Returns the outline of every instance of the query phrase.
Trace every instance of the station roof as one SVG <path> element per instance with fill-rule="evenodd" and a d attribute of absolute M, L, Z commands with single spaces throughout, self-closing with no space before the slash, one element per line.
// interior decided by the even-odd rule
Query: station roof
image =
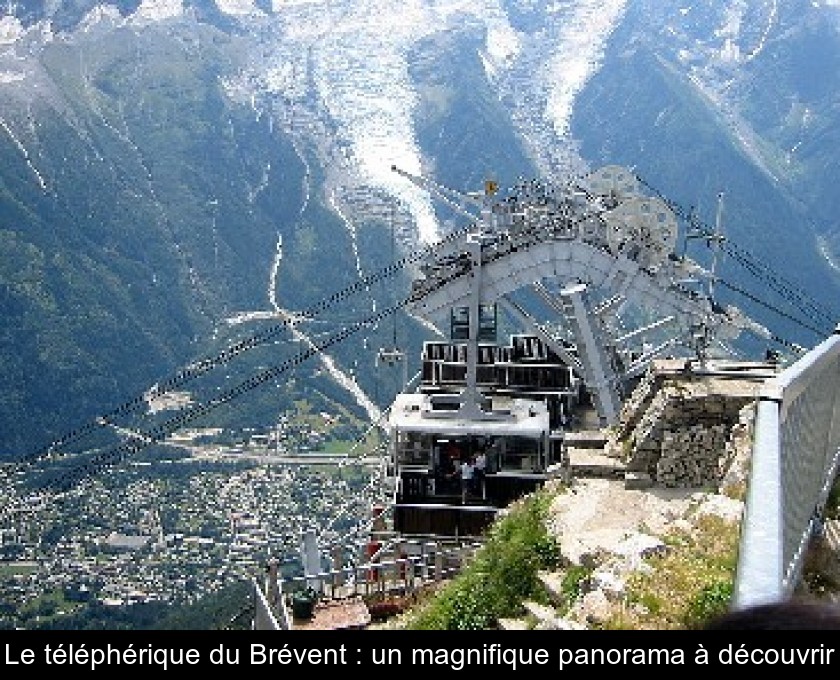
<path fill-rule="evenodd" d="M 546 434 L 550 431 L 548 410 L 544 402 L 535 400 L 504 398 L 494 398 L 491 411 L 477 417 L 465 417 L 461 412 L 433 409 L 433 395 L 414 393 L 397 395 L 389 419 L 389 426 L 398 430 L 441 435 L 514 436 L 537 438 Z"/>

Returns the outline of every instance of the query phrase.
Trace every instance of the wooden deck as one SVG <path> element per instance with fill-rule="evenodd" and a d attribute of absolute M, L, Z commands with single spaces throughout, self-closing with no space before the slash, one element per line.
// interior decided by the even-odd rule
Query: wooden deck
<path fill-rule="evenodd" d="M 360 629 L 365 627 L 371 623 L 371 616 L 367 606 L 361 598 L 354 598 L 350 599 L 319 602 L 314 608 L 312 617 L 308 619 L 292 619 L 292 630 L 337 630 Z"/>

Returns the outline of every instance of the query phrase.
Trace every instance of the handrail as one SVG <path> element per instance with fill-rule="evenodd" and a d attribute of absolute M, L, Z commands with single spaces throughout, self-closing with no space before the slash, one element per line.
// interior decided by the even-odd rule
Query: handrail
<path fill-rule="evenodd" d="M 752 468 L 742 529 L 739 559 L 733 596 L 733 607 L 740 608 L 789 598 L 801 579 L 806 549 L 821 523 L 825 503 L 840 466 L 840 324 L 834 334 L 781 373 L 764 384 L 758 403 L 752 458 Z"/>
<path fill-rule="evenodd" d="M 275 613 L 273 608 L 269 602 L 266 595 L 260 587 L 256 579 L 252 579 L 252 583 L 255 595 L 255 611 L 252 625 L 255 630 L 282 630 L 284 629 Z"/>
<path fill-rule="evenodd" d="M 460 571 L 466 552 L 475 550 L 481 546 L 480 542 L 448 550 L 438 544 L 427 541 L 413 547 L 420 548 L 420 555 L 409 555 L 402 551 L 393 559 L 385 560 L 382 553 L 378 552 L 363 563 L 281 579 L 274 574 L 274 582 L 266 582 L 266 589 L 278 593 L 274 602 L 254 579 L 254 586 L 256 599 L 254 627 L 266 630 L 282 630 L 291 627 L 288 614 L 285 610 L 285 597 L 312 588 L 317 599 L 323 601 L 382 596 L 397 592 L 403 595 L 410 595 L 426 584 L 437 582 L 453 577 Z M 412 542 L 403 542 L 403 547 L 408 549 Z M 453 554 L 459 558 L 453 566 L 452 561 Z"/>

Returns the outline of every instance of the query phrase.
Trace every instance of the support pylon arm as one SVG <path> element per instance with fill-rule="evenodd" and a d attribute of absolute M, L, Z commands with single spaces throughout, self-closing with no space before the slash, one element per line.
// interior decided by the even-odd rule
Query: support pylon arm
<path fill-rule="evenodd" d="M 425 177 L 414 175 L 392 164 L 391 169 L 417 186 L 431 193 L 455 211 L 471 220 L 477 220 L 479 215 L 469 210 L 467 206 L 473 206 L 480 209 L 484 207 L 482 200 L 468 194 L 460 192 L 436 183 Z"/>

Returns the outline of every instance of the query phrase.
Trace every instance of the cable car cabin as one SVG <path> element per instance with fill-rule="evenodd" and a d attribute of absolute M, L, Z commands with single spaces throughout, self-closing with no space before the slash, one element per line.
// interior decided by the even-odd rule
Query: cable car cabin
<path fill-rule="evenodd" d="M 402 534 L 452 536 L 479 535 L 490 525 L 499 509 L 543 484 L 554 461 L 554 446 L 559 443 L 550 436 L 549 409 L 544 401 L 501 397 L 486 399 L 482 407 L 464 408 L 455 395 L 413 393 L 397 395 L 389 419 L 391 454 L 398 480 L 394 510 L 394 529 Z"/>

